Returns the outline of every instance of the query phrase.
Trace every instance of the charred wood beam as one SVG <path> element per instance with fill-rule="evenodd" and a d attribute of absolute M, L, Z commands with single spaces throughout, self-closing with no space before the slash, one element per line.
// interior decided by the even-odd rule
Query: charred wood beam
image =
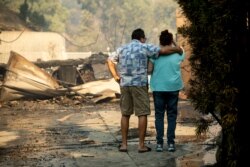
<path fill-rule="evenodd" d="M 66 60 L 54 60 L 46 61 L 34 62 L 34 64 L 41 68 L 46 68 L 58 66 L 63 66 L 68 65 L 77 66 L 81 64 L 86 64 L 90 63 L 90 61 L 85 59 L 70 59 Z"/>
<path fill-rule="evenodd" d="M 107 59 L 108 55 L 101 53 L 97 53 L 99 54 L 92 54 L 89 58 L 83 59 L 76 59 L 58 60 L 42 61 L 36 62 L 32 62 L 36 65 L 41 68 L 47 68 L 59 66 L 68 65 L 76 66 L 80 65 L 91 64 L 96 64 L 100 63 L 101 64 L 105 64 Z M 0 74 L 3 73 L 5 73 L 7 66 L 7 64 L 1 63 L 0 64 Z"/>
<path fill-rule="evenodd" d="M 54 60 L 46 61 L 34 62 L 34 64 L 35 64 L 41 68 L 46 68 L 58 66 L 69 65 L 75 66 L 87 64 L 96 64 L 100 63 L 101 64 L 105 64 L 107 59 L 108 55 L 101 53 L 97 53 L 99 54 L 92 54 L 89 58 L 81 59 L 75 59 L 59 60 Z"/>

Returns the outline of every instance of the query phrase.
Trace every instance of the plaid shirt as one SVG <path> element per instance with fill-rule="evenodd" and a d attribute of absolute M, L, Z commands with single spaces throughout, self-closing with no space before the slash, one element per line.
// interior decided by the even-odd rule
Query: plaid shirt
<path fill-rule="evenodd" d="M 117 66 L 118 72 L 121 78 L 120 82 L 120 86 L 145 86 L 148 84 L 147 67 L 148 61 L 148 57 L 158 57 L 158 56 L 160 49 L 159 47 L 151 44 L 146 44 L 134 39 L 128 44 L 124 46 L 119 48 L 109 56 L 109 60 L 110 60 L 115 63 L 117 63 Z"/>

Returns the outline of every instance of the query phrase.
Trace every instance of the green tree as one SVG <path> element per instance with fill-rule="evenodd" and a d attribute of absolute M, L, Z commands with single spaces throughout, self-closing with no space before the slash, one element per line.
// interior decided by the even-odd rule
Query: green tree
<path fill-rule="evenodd" d="M 176 27 L 176 14 L 175 12 L 178 5 L 176 4 L 178 3 L 173 3 L 173 0 L 163 0 L 165 1 L 160 0 L 156 0 L 151 5 L 153 11 L 152 12 L 152 16 L 150 16 L 150 18 L 149 23 L 151 24 L 148 37 L 153 40 L 151 41 L 154 43 L 159 43 L 158 34 L 159 36 L 160 32 L 166 29 L 168 29 L 171 33 L 175 34 L 177 32 Z"/>
<path fill-rule="evenodd" d="M 62 0 L 62 4 L 67 8 L 69 14 L 69 18 L 68 19 L 65 23 L 66 29 L 66 39 L 67 50 L 70 51 L 96 51 L 101 50 L 103 49 L 99 49 L 105 44 L 99 44 L 101 45 L 96 44 L 100 41 L 96 41 L 99 39 L 99 22 L 95 15 L 87 10 L 83 10 L 81 4 L 76 1 L 64 0 Z"/>
<path fill-rule="evenodd" d="M 244 130 L 247 126 L 248 99 L 246 99 L 249 94 L 249 80 L 246 74 L 249 70 L 250 65 L 249 60 L 249 36 L 249 16 L 250 10 L 249 1 L 241 0 L 222 0 L 218 1 L 214 0 L 209 1 L 197 0 L 192 0 L 188 1 L 182 0 L 177 0 L 185 15 L 190 22 L 190 25 L 186 25 L 178 30 L 186 37 L 187 37 L 192 48 L 193 52 L 190 58 L 193 77 L 190 82 L 191 86 L 189 93 L 189 97 L 197 110 L 204 114 L 212 114 L 216 120 L 220 123 L 222 130 L 221 143 L 217 152 L 217 162 L 216 166 L 225 167 L 246 166 L 243 164 L 248 164 L 248 160 L 244 158 L 249 152 L 249 142 Z M 201 133 L 207 130 L 209 123 L 203 120 L 203 123 L 197 128 L 197 132 Z"/>
<path fill-rule="evenodd" d="M 3 5 L 7 7 L 11 10 L 17 13 L 19 13 L 20 6 L 24 3 L 24 0 L 14 0 L 16 1 L 10 0 L 2 0 L 1 2 L 0 0 L 0 5 Z"/>
<path fill-rule="evenodd" d="M 0 4 L 4 5 L 10 9 L 17 13 L 19 13 L 20 17 L 22 18 L 31 25 L 35 27 L 37 27 L 38 30 L 43 31 L 48 31 L 65 32 L 65 23 L 68 17 L 67 9 L 63 7 L 61 2 L 60 1 L 40 0 L 14 0 L 16 1 L 10 0 L 2 0 Z"/>
<path fill-rule="evenodd" d="M 53 31 L 67 34 L 65 36 L 68 40 L 67 44 L 67 49 L 71 51 L 107 51 L 108 46 L 111 51 L 115 49 L 119 46 L 131 40 L 131 33 L 133 29 L 140 27 L 144 29 L 148 38 L 148 42 L 158 44 L 158 36 L 163 29 L 168 29 L 174 33 L 176 32 L 175 19 L 175 10 L 177 3 L 172 0 L 122 0 L 62 0 L 58 1 L 44 0 L 1 0 L 0 4 L 5 6 L 19 14 L 21 18 L 22 18 L 37 31 Z M 24 7 L 28 4 L 28 9 Z"/>
<path fill-rule="evenodd" d="M 65 7 L 63 7 L 60 1 L 40 0 L 29 0 L 30 9 L 29 13 L 30 13 L 28 18 L 30 19 L 31 23 L 35 23 L 35 26 L 38 26 L 42 28 L 42 31 L 46 31 L 65 32 L 65 23 L 68 17 L 68 13 Z"/>
<path fill-rule="evenodd" d="M 26 21 L 28 14 L 28 9 L 29 7 L 27 3 L 27 0 L 23 1 L 25 2 L 20 6 L 20 18 L 25 21 Z"/>
<path fill-rule="evenodd" d="M 103 50 L 107 47 L 111 48 L 111 51 L 115 49 L 119 46 L 131 40 L 131 32 L 136 28 L 140 27 L 145 30 L 146 34 L 149 38 L 149 42 L 158 43 L 158 35 L 163 29 L 167 29 L 176 30 L 176 25 L 171 23 L 175 22 L 175 8 L 177 4 L 170 0 L 167 1 L 170 3 L 163 3 L 159 0 L 136 0 L 138 1 L 130 0 L 77 0 L 81 4 L 82 10 L 87 11 L 92 14 L 92 15 L 97 21 L 99 27 L 100 33 L 99 43 L 102 45 L 97 45 L 104 47 Z M 155 14 L 157 10 L 159 13 Z M 165 16 L 162 12 L 167 14 Z M 164 20 L 163 17 L 167 17 Z"/>

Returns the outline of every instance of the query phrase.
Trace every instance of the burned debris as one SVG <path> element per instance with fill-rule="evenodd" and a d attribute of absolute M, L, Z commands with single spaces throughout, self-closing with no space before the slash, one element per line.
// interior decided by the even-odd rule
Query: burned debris
<path fill-rule="evenodd" d="M 96 103 L 116 98 L 119 93 L 119 86 L 110 76 L 105 63 L 107 55 L 102 54 L 98 54 L 93 55 L 87 59 L 57 61 L 39 62 L 33 63 L 29 61 L 21 55 L 12 51 L 8 63 L 6 67 L 2 66 L 0 75 L 1 79 L 1 89 L 0 100 L 1 102 L 18 100 L 23 99 L 51 99 L 62 96 L 66 96 L 74 99 L 78 99 L 79 103 L 84 101 L 89 102 Z"/>

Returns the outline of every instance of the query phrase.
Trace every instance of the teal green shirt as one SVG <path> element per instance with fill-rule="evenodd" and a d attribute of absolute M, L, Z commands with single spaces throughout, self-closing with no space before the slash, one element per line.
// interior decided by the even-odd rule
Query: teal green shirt
<path fill-rule="evenodd" d="M 180 55 L 177 53 L 173 53 L 175 54 L 167 55 L 162 55 L 157 59 L 150 59 L 154 66 L 154 69 L 150 79 L 150 89 L 153 91 L 174 91 L 181 90 L 183 87 L 183 82 L 181 73 L 181 69 L 180 65 L 183 60 L 184 60 L 185 56 L 185 54 Z"/>

